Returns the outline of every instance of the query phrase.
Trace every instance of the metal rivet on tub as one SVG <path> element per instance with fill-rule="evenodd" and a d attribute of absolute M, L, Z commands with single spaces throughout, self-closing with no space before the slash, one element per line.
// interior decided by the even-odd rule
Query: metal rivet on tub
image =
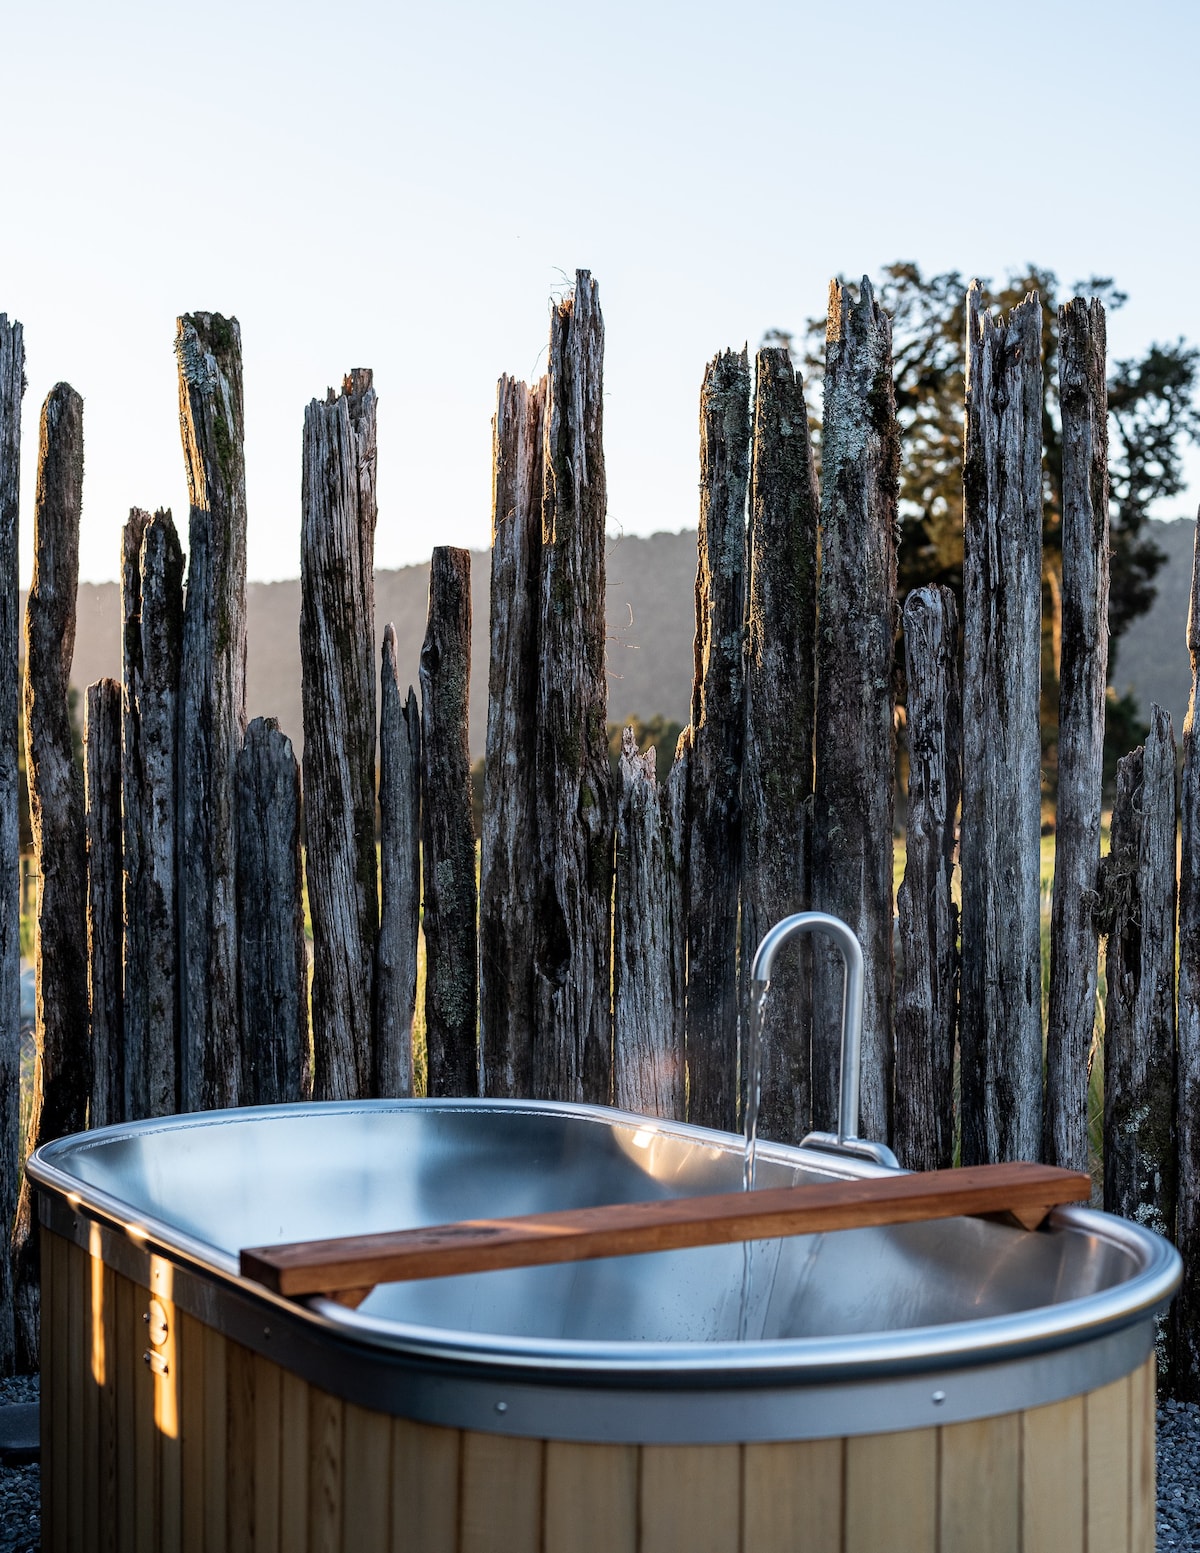
<path fill-rule="evenodd" d="M 942 1390 L 937 1390 L 932 1393 L 931 1401 L 936 1406 L 942 1405 L 946 1399 L 946 1393 Z"/>
<path fill-rule="evenodd" d="M 495 1410 L 498 1414 L 502 1414 L 506 1413 L 508 1409 L 508 1403 L 501 1401 L 495 1404 Z"/>
<path fill-rule="evenodd" d="M 263 1335 L 264 1339 L 269 1339 L 271 1335 L 271 1330 L 269 1326 L 264 1326 L 263 1331 Z"/>

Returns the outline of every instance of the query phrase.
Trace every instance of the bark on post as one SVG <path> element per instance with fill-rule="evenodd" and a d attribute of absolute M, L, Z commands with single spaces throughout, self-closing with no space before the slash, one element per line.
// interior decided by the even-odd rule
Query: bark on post
<path fill-rule="evenodd" d="M 87 935 L 92 1076 L 89 1123 L 94 1128 L 125 1119 L 123 1012 L 122 782 L 121 761 L 121 686 L 115 679 L 102 679 L 87 688 L 84 733 L 85 765 L 85 822 L 87 869 Z"/>
<path fill-rule="evenodd" d="M 307 961 L 304 934 L 299 771 L 290 740 L 280 731 L 276 719 L 255 718 L 248 726 L 236 767 L 240 1010 L 243 1045 L 242 1093 L 246 1103 L 255 1105 L 299 1101 L 310 1093 Z"/>
<path fill-rule="evenodd" d="M 1039 1159 L 1042 1133 L 1042 1061 L 1040 919 L 1040 735 L 1042 451 L 1041 312 L 1035 293 L 999 323 L 986 312 L 977 282 L 967 294 L 966 445 L 964 471 L 964 733 L 961 865 L 963 888 L 960 1019 L 963 1164 Z"/>
<path fill-rule="evenodd" d="M 1174 1230 L 1177 1174 L 1174 1130 L 1175 1074 L 1176 749 L 1169 714 L 1153 705 L 1146 743 L 1119 762 L 1109 852 L 1100 869 L 1101 900 L 1100 915 L 1107 938 L 1104 1072 L 1104 1209 L 1134 1219 L 1170 1239 Z"/>
<path fill-rule="evenodd" d="M 312 1018 L 314 1053 L 314 1099 L 365 1098 L 371 1088 L 372 973 L 378 927 L 378 894 L 375 843 L 375 769 L 376 723 L 373 561 L 376 514 L 376 397 L 368 370 L 358 368 L 345 379 L 340 397 L 330 390 L 325 402 L 312 400 L 304 416 L 301 559 L 301 647 L 307 876 L 313 936 Z"/>
<path fill-rule="evenodd" d="M 0 313 L 0 1377 L 12 1374 L 15 1362 L 12 1269 L 7 1250 L 17 1206 L 21 1147 L 19 1113 L 20 1019 L 20 849 L 18 751 L 19 729 L 19 612 L 18 539 L 21 401 L 25 387 L 22 325 Z"/>
<path fill-rule="evenodd" d="M 470 551 L 435 546 L 431 564 L 428 626 L 420 658 L 423 778 L 422 826 L 426 963 L 425 1012 L 429 1096 L 457 1096 L 478 1094 L 477 902 L 468 733 L 468 694 L 471 626 Z"/>
<path fill-rule="evenodd" d="M 573 295 L 556 306 L 551 319 L 543 492 L 536 751 L 537 785 L 537 924 L 535 932 L 535 1016 L 534 1091 L 541 1097 L 607 1103 L 611 1092 L 611 909 L 614 800 L 606 737 L 605 622 L 605 542 L 606 488 L 603 449 L 603 325 L 595 282 L 587 271 L 578 271 Z"/>
<path fill-rule="evenodd" d="M 384 632 L 381 677 L 379 776 L 381 905 L 374 978 L 375 1017 L 373 1094 L 377 1097 L 410 1097 L 413 1088 L 412 1029 L 416 997 L 418 940 L 421 898 L 420 829 L 421 732 L 419 704 L 411 686 L 406 701 L 401 699 L 397 671 L 395 626 L 389 623 Z"/>
<path fill-rule="evenodd" d="M 238 1017 L 234 765 L 244 737 L 246 629 L 246 516 L 241 341 L 238 320 L 199 312 L 178 319 L 176 342 L 181 426 L 190 500 L 188 572 L 182 646 L 178 780 L 179 911 L 181 946 L 181 1100 L 186 1110 L 235 1105 L 239 1100 L 240 1052 Z"/>
<path fill-rule="evenodd" d="M 616 1106 L 644 1114 L 685 1119 L 685 924 L 682 911 L 683 803 L 686 790 L 686 755 L 674 765 L 664 788 L 656 783 L 654 746 L 640 756 L 632 728 L 624 729 L 616 826 L 614 946 L 614 1090 Z"/>
<path fill-rule="evenodd" d="M 832 283 L 828 310 L 822 451 L 821 542 L 812 904 L 845 920 L 859 936 L 865 960 L 860 1134 L 886 1142 L 892 1133 L 893 847 L 895 757 L 893 659 L 896 626 L 898 432 L 895 415 L 890 320 L 877 304 L 869 280 L 864 276 L 857 302 L 846 285 Z M 820 936 L 814 939 L 813 1113 L 819 1128 L 836 1124 L 844 966 L 836 949 Z"/>
<path fill-rule="evenodd" d="M 170 511 L 159 510 L 153 517 L 134 508 L 125 527 L 123 578 L 124 647 L 123 768 L 125 831 L 125 1049 L 124 1072 L 126 1115 L 134 1119 L 170 1114 L 179 1109 L 180 969 L 176 835 L 178 790 L 177 737 L 183 627 L 183 557 Z"/>
<path fill-rule="evenodd" d="M 1088 1169 L 1087 1098 L 1089 1057 L 1094 1029 L 1098 947 L 1096 882 L 1100 858 L 1101 798 L 1108 643 L 1109 546 L 1105 316 L 1101 302 L 1078 299 L 1059 309 L 1063 484 L 1061 644 L 1059 676 L 1058 787 L 1054 886 L 1050 946 L 1045 1142 L 1047 1162 L 1079 1171 Z"/>
<path fill-rule="evenodd" d="M 895 1150 L 902 1164 L 911 1169 L 943 1169 L 953 1164 L 953 1061 L 958 1019 L 958 910 L 952 896 L 957 814 L 961 784 L 961 705 L 958 660 L 958 614 L 952 590 L 936 585 L 909 593 L 903 612 L 910 764 L 905 875 L 898 892 L 898 936 L 900 951 L 896 1009 Z"/>
<path fill-rule="evenodd" d="M 485 753 L 480 875 L 480 1031 L 484 1092 L 491 1097 L 529 1097 L 534 1094 L 533 1063 L 535 1007 L 536 827 L 536 706 L 539 668 L 538 635 L 546 379 L 533 388 L 504 376 L 499 381 L 493 431 L 493 497 L 488 720 Z"/>
<path fill-rule="evenodd" d="M 1180 811 L 1181 834 L 1178 921 L 1179 944 L 1176 1117 L 1178 1173 L 1178 1202 L 1175 1239 L 1184 1263 L 1183 1284 L 1173 1306 L 1172 1388 L 1176 1396 L 1200 1401 L 1200 738 L 1200 519 L 1198 515 L 1187 636 L 1192 668 L 1192 688 L 1183 730 L 1183 759 Z"/>
<path fill-rule="evenodd" d="M 740 779 L 745 727 L 744 623 L 746 555 L 746 509 L 751 441 L 749 364 L 745 350 L 718 354 L 706 370 L 700 401 L 701 470 L 696 589 L 696 626 L 686 821 L 687 887 L 687 1051 L 689 1119 L 701 1125 L 732 1129 L 738 1117 L 737 1058 L 738 1006 L 737 964 L 738 900 L 742 858 Z"/>
<path fill-rule="evenodd" d="M 808 908 L 811 898 L 811 838 L 815 688 L 817 538 L 819 499 L 802 379 L 794 372 L 787 349 L 764 349 L 757 354 L 750 507 L 745 707 L 746 725 L 741 784 L 743 820 L 742 937 L 743 1018 L 747 1017 L 749 969 L 761 938 L 782 916 Z M 811 1003 L 805 970 L 811 961 L 807 943 L 798 944 L 776 972 L 771 1004 L 777 1015 L 763 1035 L 759 1129 L 761 1136 L 796 1143 L 811 1127 Z"/>
<path fill-rule="evenodd" d="M 31 823 L 42 888 L 38 914 L 37 993 L 37 1061 L 28 1148 L 84 1128 L 91 1080 L 87 1008 L 86 869 L 82 778 L 74 759 L 68 703 L 69 677 L 74 645 L 83 454 L 82 398 L 66 383 L 53 387 L 42 409 L 34 525 L 34 572 L 25 614 L 25 719 Z M 15 1233 L 18 1364 L 21 1369 L 37 1368 L 38 1252 L 31 1192 L 27 1180 L 23 1183 Z"/>

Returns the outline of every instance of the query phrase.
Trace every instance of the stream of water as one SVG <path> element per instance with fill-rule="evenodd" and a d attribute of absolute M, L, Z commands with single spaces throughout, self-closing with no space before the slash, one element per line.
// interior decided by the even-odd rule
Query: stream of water
<path fill-rule="evenodd" d="M 758 1116 L 761 1094 L 762 1039 L 769 982 L 757 982 L 753 984 L 745 1050 L 746 1081 L 744 1119 L 743 1184 L 744 1191 L 753 1191 L 755 1183 Z M 738 1341 L 747 1340 L 753 1274 L 753 1241 L 743 1241 L 743 1271 L 738 1324 Z"/>

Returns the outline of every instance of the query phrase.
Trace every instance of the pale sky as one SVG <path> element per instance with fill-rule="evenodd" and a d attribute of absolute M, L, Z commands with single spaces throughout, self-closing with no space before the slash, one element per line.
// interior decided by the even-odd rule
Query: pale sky
<path fill-rule="evenodd" d="M 172 344 L 177 313 L 211 309 L 239 317 L 244 343 L 250 578 L 298 576 L 301 431 L 304 405 L 354 366 L 372 366 L 379 395 L 379 566 L 426 560 L 434 543 L 486 547 L 490 534 L 490 422 L 498 374 L 542 372 L 550 301 L 579 266 L 596 275 L 607 328 L 605 383 L 610 528 L 636 534 L 693 525 L 697 506 L 697 397 L 705 362 L 716 352 L 821 312 L 830 275 L 872 273 L 894 258 L 998 277 L 1030 261 L 1054 268 L 1065 286 L 1089 274 L 1112 274 L 1132 298 L 1108 330 L 1114 357 L 1181 334 L 1200 342 L 1197 72 L 1200 7 L 1182 0 L 991 7 L 954 4 L 656 3 L 386 3 L 266 5 L 247 0 L 26 3 L 2 8 L 5 157 L 0 185 L 0 311 L 24 323 L 29 387 L 24 401 L 22 582 L 29 580 L 38 414 L 49 387 L 64 378 L 84 394 L 86 463 L 80 576 L 97 581 L 118 576 L 119 531 L 130 506 L 172 506 L 186 545 L 186 501 Z M 1200 460 L 1189 460 L 1194 487 L 1161 516 L 1185 514 L 1200 495 Z"/>

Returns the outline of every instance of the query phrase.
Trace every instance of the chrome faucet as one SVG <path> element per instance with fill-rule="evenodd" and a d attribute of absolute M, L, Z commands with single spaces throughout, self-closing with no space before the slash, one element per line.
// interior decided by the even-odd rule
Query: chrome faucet
<path fill-rule="evenodd" d="M 763 938 L 754 957 L 751 974 L 753 982 L 760 985 L 769 982 L 775 955 L 783 943 L 795 934 L 822 932 L 833 938 L 842 955 L 844 967 L 838 1119 L 836 1133 L 810 1132 L 802 1141 L 802 1146 L 827 1148 L 866 1157 L 895 1169 L 900 1167 L 895 1155 L 885 1145 L 859 1138 L 861 1050 L 864 997 L 864 964 L 861 946 L 853 930 L 843 920 L 822 912 L 810 911 L 789 915 L 771 928 Z"/>

